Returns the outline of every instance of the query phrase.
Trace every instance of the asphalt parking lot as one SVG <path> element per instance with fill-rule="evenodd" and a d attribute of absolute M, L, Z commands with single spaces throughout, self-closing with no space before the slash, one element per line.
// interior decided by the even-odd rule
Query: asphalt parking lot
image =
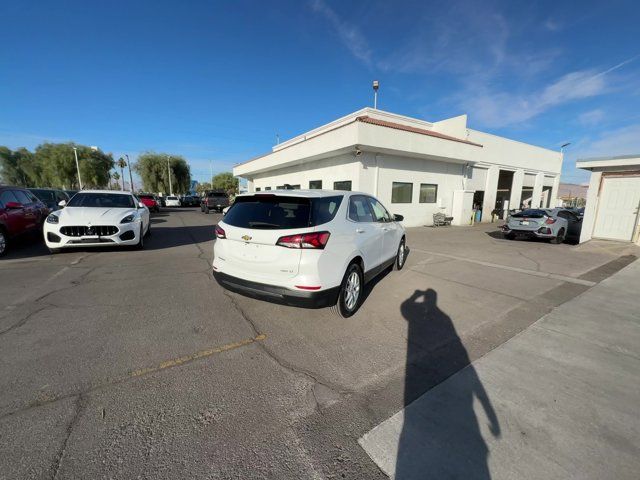
<path fill-rule="evenodd" d="M 358 445 L 357 438 L 432 387 L 518 333 L 552 309 L 583 292 L 637 258 L 640 248 L 617 243 L 593 241 L 581 246 L 505 240 L 495 233 L 496 225 L 454 228 L 420 228 L 408 230 L 409 257 L 404 270 L 383 275 L 371 286 L 361 311 L 346 321 L 328 310 L 305 310 L 270 304 L 223 291 L 212 279 L 210 272 L 214 226 L 220 215 L 206 215 L 195 209 L 164 210 L 152 218 L 152 235 L 142 251 L 82 250 L 51 256 L 39 242 L 18 247 L 0 262 L 0 478 L 386 478 Z"/>

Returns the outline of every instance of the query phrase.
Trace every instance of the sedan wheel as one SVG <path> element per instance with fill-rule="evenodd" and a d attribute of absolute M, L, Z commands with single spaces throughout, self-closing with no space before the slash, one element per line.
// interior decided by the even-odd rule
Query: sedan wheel
<path fill-rule="evenodd" d="M 351 316 L 358 310 L 361 301 L 364 284 L 364 280 L 362 270 L 358 264 L 351 264 L 345 273 L 339 295 L 337 304 L 335 308 L 337 314 L 343 318 L 347 318 Z"/>
<path fill-rule="evenodd" d="M 551 239 L 550 243 L 555 244 L 559 244 L 563 243 L 565 235 L 565 231 L 564 228 L 561 228 L 555 238 Z"/>
<path fill-rule="evenodd" d="M 0 229 L 0 256 L 4 255 L 6 253 L 7 247 L 7 239 L 5 234 L 3 230 Z"/>

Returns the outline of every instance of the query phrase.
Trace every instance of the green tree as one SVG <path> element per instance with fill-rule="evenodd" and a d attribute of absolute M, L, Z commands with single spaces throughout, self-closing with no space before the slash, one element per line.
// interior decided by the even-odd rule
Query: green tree
<path fill-rule="evenodd" d="M 5 183 L 18 186 L 28 187 L 41 185 L 41 181 L 39 173 L 41 169 L 36 169 L 34 163 L 34 154 L 25 148 L 20 148 L 15 151 L 1 145 L 0 150 L 0 177 Z"/>
<path fill-rule="evenodd" d="M 134 168 L 142 180 L 144 191 L 169 193 L 169 170 L 171 175 L 171 185 L 172 193 L 184 194 L 188 192 L 190 188 L 191 177 L 189 165 L 183 157 L 161 153 L 147 152 L 138 157 L 138 161 Z"/>
<path fill-rule="evenodd" d="M 120 176 L 122 179 L 122 186 L 121 190 L 125 190 L 124 185 L 124 169 L 127 165 L 126 161 L 124 160 L 121 156 L 117 162 L 117 165 L 120 169 L 121 173 Z"/>
<path fill-rule="evenodd" d="M 234 195 L 238 193 L 239 185 L 239 180 L 230 172 L 223 172 L 216 175 L 212 180 L 212 189 L 217 190 L 222 190 L 226 191 L 230 195 Z"/>
<path fill-rule="evenodd" d="M 118 182 L 121 177 L 117 172 L 113 172 L 110 176 L 116 183 L 113 189 L 118 189 L 119 187 Z M 111 189 L 111 184 L 110 187 Z"/>
<path fill-rule="evenodd" d="M 200 194 L 212 189 L 211 183 L 207 182 L 199 182 L 196 186 L 196 192 Z"/>
<path fill-rule="evenodd" d="M 37 146 L 35 153 L 35 166 L 42 169 L 43 186 L 47 186 L 59 188 L 79 188 L 74 151 L 74 146 L 77 150 L 78 160 L 83 187 L 88 188 L 105 187 L 109 182 L 109 172 L 115 165 L 111 154 L 107 154 L 98 149 L 95 149 L 70 142 L 61 144 L 47 143 Z"/>

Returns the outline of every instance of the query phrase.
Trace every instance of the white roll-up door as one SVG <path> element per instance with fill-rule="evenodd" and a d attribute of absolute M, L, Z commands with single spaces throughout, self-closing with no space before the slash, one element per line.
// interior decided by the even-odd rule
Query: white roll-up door
<path fill-rule="evenodd" d="M 593 233 L 593 237 L 616 240 L 631 241 L 638 218 L 638 212 L 640 205 L 640 177 L 635 176 L 627 177 L 604 177 L 598 203 L 596 220 Z"/>

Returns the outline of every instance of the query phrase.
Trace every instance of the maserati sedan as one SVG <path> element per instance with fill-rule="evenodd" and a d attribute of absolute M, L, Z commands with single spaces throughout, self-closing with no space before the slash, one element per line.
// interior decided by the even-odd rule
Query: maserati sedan
<path fill-rule="evenodd" d="M 59 205 L 64 208 L 49 214 L 44 223 L 43 229 L 45 242 L 51 252 L 55 253 L 64 248 L 103 246 L 133 246 L 141 249 L 144 245 L 144 237 L 150 234 L 150 216 L 148 208 L 134 195 L 129 192 L 123 192 L 104 190 L 85 190 L 74 195 L 69 202 L 61 201 Z"/>

